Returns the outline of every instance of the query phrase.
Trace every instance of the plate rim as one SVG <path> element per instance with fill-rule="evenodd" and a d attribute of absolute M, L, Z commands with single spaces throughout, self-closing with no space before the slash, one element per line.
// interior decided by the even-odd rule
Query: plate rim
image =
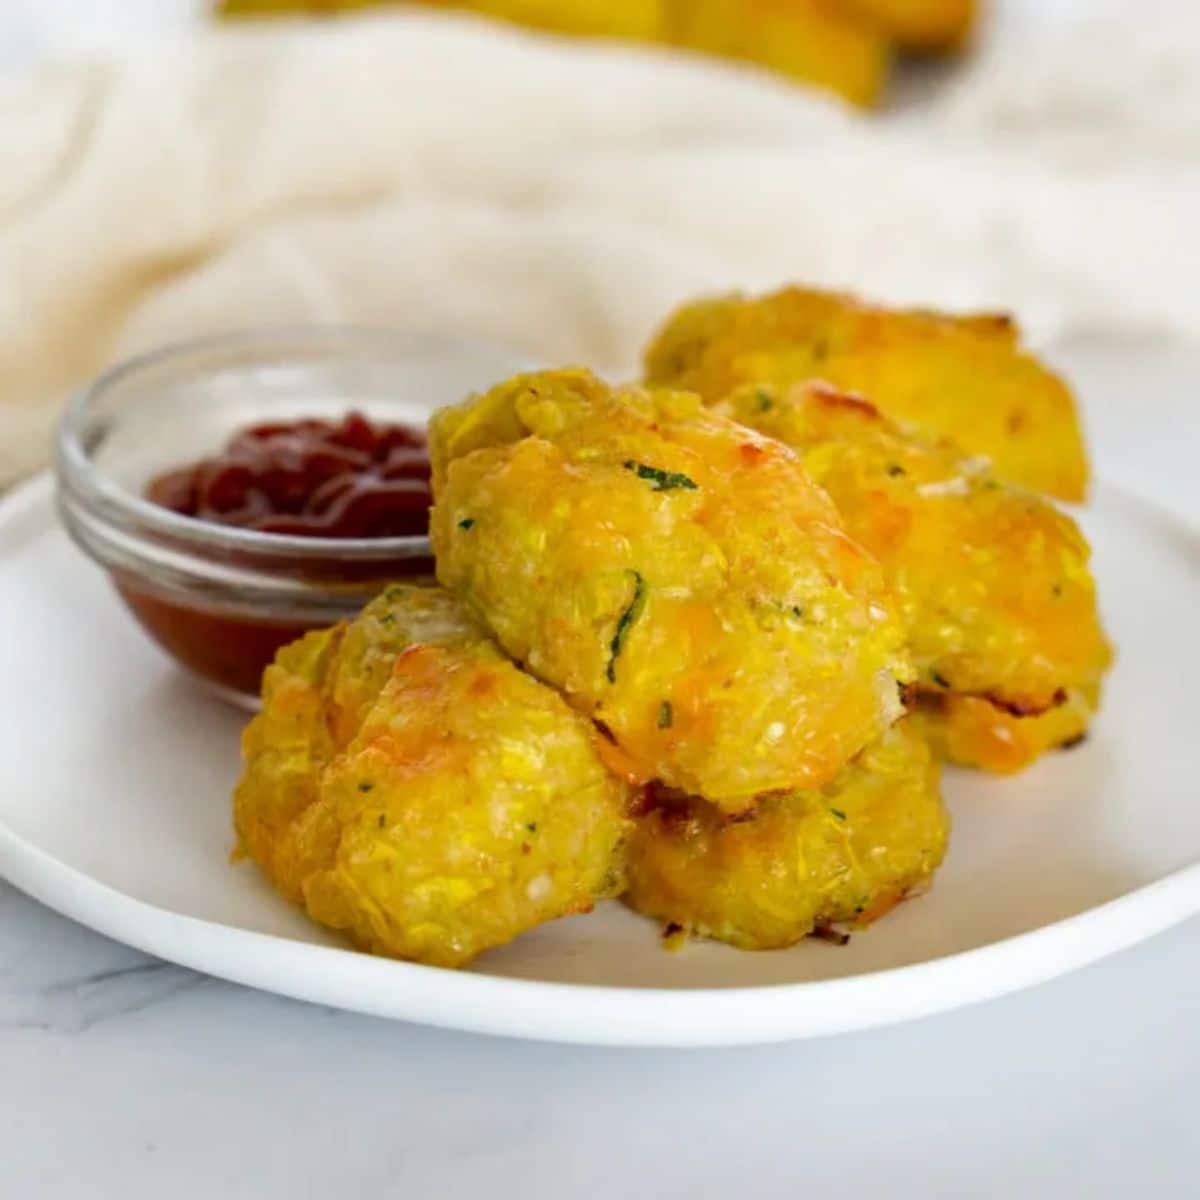
<path fill-rule="evenodd" d="M 1200 861 L 1083 912 L 983 946 L 912 964 L 835 979 L 721 988 L 622 987 L 486 975 L 376 957 L 348 948 L 320 945 L 189 916 L 142 901 L 99 881 L 32 844 L 0 821 L 0 877 L 47 907 L 111 939 L 176 965 L 266 992 L 368 1015 L 455 1030 L 537 1041 L 629 1047 L 693 1047 L 765 1044 L 863 1030 L 920 1018 L 1016 992 L 1081 968 L 1166 930 L 1200 912 Z"/>
<path fill-rule="evenodd" d="M 840 978 L 727 987 L 628 987 L 528 979 L 459 971 L 376 957 L 347 948 L 321 945 L 190 916 L 140 900 L 71 866 L 20 835 L 0 815 L 0 877 L 53 910 L 105 936 L 177 965 L 267 992 L 375 1016 L 464 1031 L 540 1041 L 612 1046 L 687 1047 L 763 1044 L 867 1029 L 932 1015 L 1034 986 L 1113 954 L 1200 913 L 1200 859 L 1084 911 L 1025 932 L 935 959 Z M 1194 554 L 1200 554 L 1200 531 L 1186 518 L 1122 487 L 1104 484 L 1102 492 L 1136 508 Z M 0 526 L 30 515 L 45 500 L 53 529 L 53 477 L 45 470 L 0 497 Z"/>

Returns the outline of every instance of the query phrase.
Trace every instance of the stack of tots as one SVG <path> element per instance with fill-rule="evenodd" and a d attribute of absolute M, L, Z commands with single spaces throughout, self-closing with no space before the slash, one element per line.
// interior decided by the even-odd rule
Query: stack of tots
<path fill-rule="evenodd" d="M 1088 475 L 1071 397 L 1064 384 L 1024 352 L 1009 321 L 874 310 L 845 297 L 793 289 L 768 298 L 702 301 L 673 316 L 647 352 L 647 386 L 614 388 L 577 368 L 521 376 L 436 415 L 431 426 L 435 502 L 430 525 L 440 587 L 393 586 L 354 620 L 285 648 L 264 678 L 264 708 L 245 733 L 246 770 L 234 800 L 239 843 L 287 897 L 372 952 L 456 966 L 538 924 L 615 896 L 670 927 L 755 950 L 866 925 L 927 884 L 945 854 L 949 826 L 939 793 L 938 759 L 1005 773 L 1085 736 L 1111 654 L 1098 619 L 1086 544 L 1074 522 L 1038 491 L 1079 499 Z"/>

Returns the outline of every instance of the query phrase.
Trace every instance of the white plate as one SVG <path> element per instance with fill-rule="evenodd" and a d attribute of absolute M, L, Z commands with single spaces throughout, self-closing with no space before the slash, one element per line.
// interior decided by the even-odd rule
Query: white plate
<path fill-rule="evenodd" d="M 0 730 L 0 873 L 49 906 L 109 936 L 178 963 L 256 987 L 348 1009 L 473 1031 L 587 1043 L 688 1045 L 750 1043 L 825 1034 L 916 1017 L 1031 985 L 1138 941 L 1200 910 L 1200 816 L 1194 759 L 1200 655 L 1194 617 L 1200 602 L 1200 540 L 1172 518 L 1119 492 L 1104 490 L 1085 521 L 1094 543 L 1105 615 L 1120 651 L 1102 716 L 1084 747 L 1052 756 L 1014 781 L 949 771 L 946 788 L 955 823 L 950 855 L 929 896 L 906 904 L 844 948 L 809 942 L 787 951 L 751 954 L 699 943 L 672 954 L 661 949 L 655 926 L 614 904 L 540 929 L 461 973 L 392 962 L 349 951 L 271 893 L 251 865 L 230 866 L 229 792 L 237 774 L 240 717 L 189 683 L 141 636 L 100 573 L 73 548 L 55 524 L 50 481 L 41 477 L 0 503 L 0 671 L 6 698 Z"/>

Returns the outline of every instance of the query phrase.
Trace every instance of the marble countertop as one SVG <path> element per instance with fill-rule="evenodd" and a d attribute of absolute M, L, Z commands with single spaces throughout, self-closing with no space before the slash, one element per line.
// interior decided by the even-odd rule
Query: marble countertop
<path fill-rule="evenodd" d="M 1030 992 L 907 1026 L 779 1047 L 700 1052 L 599 1050 L 514 1042 L 441 1032 L 338 1013 L 235 987 L 154 962 L 75 927 L 0 884 L 0 1196 L 17 1200 L 316 1197 L 555 1197 L 605 1194 L 643 1197 L 972 1197 L 1182 1197 L 1196 1195 L 1194 1081 L 1199 1070 L 1200 922 L 1193 922 L 1106 962 Z"/>

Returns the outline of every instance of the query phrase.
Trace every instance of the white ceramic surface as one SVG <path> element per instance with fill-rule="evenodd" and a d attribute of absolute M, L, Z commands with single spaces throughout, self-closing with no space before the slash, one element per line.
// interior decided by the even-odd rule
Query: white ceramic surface
<path fill-rule="evenodd" d="M 41 901 L 91 927 L 166 959 L 253 986 L 335 1006 L 450 1027 L 552 1040 L 641 1045 L 735 1044 L 818 1035 L 900 1020 L 996 995 L 1051 977 L 1146 937 L 1200 910 L 1200 817 L 1191 762 L 1191 686 L 1200 665 L 1200 645 L 1186 633 L 1200 595 L 1200 552 L 1195 535 L 1155 509 L 1115 491 L 1102 491 L 1085 521 L 1094 543 L 1105 615 L 1120 651 L 1104 712 L 1084 747 L 1051 757 L 1015 781 L 950 772 L 946 783 L 956 828 L 948 861 L 929 896 L 908 904 L 843 949 L 809 942 L 785 953 L 747 954 L 712 945 L 692 945 L 676 955 L 661 950 L 655 927 L 612 903 L 593 915 L 555 923 L 457 973 L 379 960 L 344 949 L 273 895 L 249 865 L 231 866 L 228 794 L 236 774 L 239 716 L 193 687 L 143 639 L 98 573 L 57 530 L 48 480 L 42 477 L 0 504 L 0 606 L 6 629 L 1 666 L 11 704 L 0 730 L 0 873 Z"/>

